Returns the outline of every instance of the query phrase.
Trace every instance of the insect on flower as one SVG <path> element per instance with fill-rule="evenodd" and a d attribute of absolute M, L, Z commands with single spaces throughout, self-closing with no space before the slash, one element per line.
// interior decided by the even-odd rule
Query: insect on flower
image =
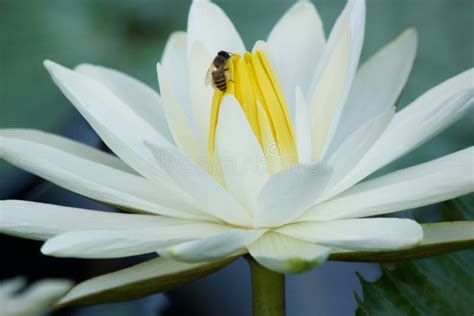
<path fill-rule="evenodd" d="M 223 92 L 226 92 L 227 86 L 227 81 L 231 80 L 229 70 L 227 67 L 228 60 L 231 58 L 232 54 L 228 52 L 224 51 L 219 51 L 215 58 L 214 58 L 212 63 L 207 72 L 205 81 L 207 85 L 212 84 L 213 87 Z"/>
<path fill-rule="evenodd" d="M 418 38 L 416 30 L 407 29 L 359 67 L 365 27 L 365 0 L 349 0 L 327 38 L 315 6 L 309 1 L 298 1 L 277 23 L 266 40 L 257 41 L 252 48 L 246 47 L 231 21 L 215 3 L 201 0 L 192 2 L 186 32 L 175 32 L 170 36 L 157 70 L 160 92 L 120 72 L 95 65 L 83 64 L 71 69 L 51 61 L 45 61 L 45 66 L 56 84 L 112 151 L 114 155 L 44 132 L 21 129 L 0 129 L 0 158 L 77 193 L 135 214 L 112 213 L 16 200 L 0 201 L 0 233 L 45 241 L 41 252 L 57 257 L 114 258 L 156 253 L 176 264 L 213 262 L 246 253 L 265 268 L 282 273 L 300 272 L 316 266 L 335 254 L 356 251 L 375 253 L 406 250 L 417 246 L 424 238 L 424 227 L 410 218 L 384 217 L 390 213 L 431 204 L 473 192 L 472 166 L 474 146 L 431 161 L 368 179 L 372 174 L 408 153 L 456 121 L 474 106 L 473 69 L 469 69 L 434 87 L 401 110 L 396 111 L 395 104 L 407 80 L 415 58 Z"/>

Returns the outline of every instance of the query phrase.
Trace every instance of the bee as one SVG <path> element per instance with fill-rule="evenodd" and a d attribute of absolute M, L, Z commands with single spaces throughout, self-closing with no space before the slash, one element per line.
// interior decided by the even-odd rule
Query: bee
<path fill-rule="evenodd" d="M 220 91 L 225 92 L 227 88 L 227 81 L 230 80 L 230 74 L 227 67 L 227 63 L 232 55 L 231 53 L 224 51 L 219 51 L 210 66 L 207 72 L 205 81 L 207 85 L 212 84 L 213 87 L 220 90 Z"/>

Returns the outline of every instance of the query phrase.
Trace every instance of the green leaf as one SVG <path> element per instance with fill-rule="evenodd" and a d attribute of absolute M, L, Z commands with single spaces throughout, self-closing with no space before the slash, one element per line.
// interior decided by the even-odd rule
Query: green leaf
<path fill-rule="evenodd" d="M 199 279 L 216 271 L 224 267 L 236 259 L 235 257 L 208 263 L 200 263 L 194 264 L 179 262 L 164 258 L 159 257 L 118 271 L 93 278 L 80 283 L 70 290 L 56 305 L 60 307 L 74 305 L 88 305 L 115 302 L 139 298 L 148 295 L 168 290 L 188 282 Z"/>
<path fill-rule="evenodd" d="M 474 308 L 472 302 L 472 295 L 474 288 L 474 249 L 463 251 L 425 259 L 399 263 L 392 269 L 382 266 L 382 275 L 376 282 L 368 282 L 359 276 L 363 292 L 363 300 L 355 294 L 358 307 L 355 315 L 472 315 Z M 474 219 L 474 194 L 469 195 L 446 203 L 443 213 L 444 219 Z M 460 230 L 459 235 L 474 234 L 474 225 L 468 226 L 473 221 L 466 221 L 468 231 Z M 440 232 L 440 236 L 431 236 L 440 239 L 443 235 Z M 452 225 L 462 224 L 462 222 L 453 222 Z M 442 225 L 444 224 L 431 224 L 431 226 Z M 456 236 L 450 232 L 448 236 Z"/>

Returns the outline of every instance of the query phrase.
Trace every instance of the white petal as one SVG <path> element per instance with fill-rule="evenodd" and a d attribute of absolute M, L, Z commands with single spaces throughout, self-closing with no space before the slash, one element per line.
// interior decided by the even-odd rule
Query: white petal
<path fill-rule="evenodd" d="M 182 243 L 188 241 L 223 232 L 229 229 L 224 226 L 206 223 L 181 223 L 157 226 L 152 228 L 113 230 L 90 230 L 74 231 L 61 234 L 47 241 L 41 249 L 43 254 L 59 257 L 92 258 L 110 258 L 125 257 L 155 252 L 159 249 Z"/>
<path fill-rule="evenodd" d="M 395 250 L 406 249 L 414 246 L 422 240 L 423 236 L 423 231 L 420 225 L 413 220 L 394 218 L 371 218 L 369 219 L 355 219 L 320 222 L 302 222 L 286 226 L 277 230 L 277 232 L 299 239 L 320 244 L 325 246 L 345 249 L 375 251 Z"/>
<path fill-rule="evenodd" d="M 327 164 L 332 168 L 334 172 L 331 177 L 330 184 L 327 186 L 329 191 L 333 185 L 335 185 L 355 166 L 367 152 L 388 126 L 394 115 L 394 108 L 392 107 L 385 112 L 378 115 L 359 127 L 348 136 L 345 140 L 331 156 L 327 157 Z"/>
<path fill-rule="evenodd" d="M 254 219 L 257 226 L 262 227 L 266 227 L 279 226 L 285 224 L 298 217 L 307 209 L 316 203 L 323 193 L 326 186 L 332 174 L 332 170 L 323 165 L 317 164 L 309 165 L 296 165 L 273 176 L 270 179 L 263 188 L 258 199 L 258 204 L 259 208 Z"/>
<path fill-rule="evenodd" d="M 423 206 L 454 198 L 474 191 L 474 146 L 450 155 L 419 165 L 401 170 L 358 184 L 343 193 L 328 201 L 315 206 L 303 216 L 301 220 L 328 220 L 344 218 L 364 217 L 382 214 Z"/>
<path fill-rule="evenodd" d="M 136 79 L 118 71 L 100 66 L 88 64 L 81 64 L 75 68 L 76 71 L 98 81 L 102 84 L 112 93 L 141 118 L 154 128 L 169 141 L 173 142 L 172 136 L 167 123 L 159 94 L 153 89 Z"/>
<path fill-rule="evenodd" d="M 192 262 L 210 261 L 215 260 L 232 255 L 246 248 L 250 244 L 260 237 L 266 231 L 262 230 L 253 230 L 231 229 L 223 233 L 174 246 L 158 252 L 160 255 L 169 256 L 179 261 Z"/>
<path fill-rule="evenodd" d="M 219 116 L 216 134 L 216 147 L 220 157 L 227 189 L 245 208 L 250 216 L 256 208 L 257 197 L 262 187 L 268 179 L 268 173 L 265 158 L 255 135 L 248 123 L 248 121 L 237 100 L 232 96 L 226 96 L 222 102 L 219 111 Z"/>
<path fill-rule="evenodd" d="M 282 273 L 298 273 L 308 270 L 317 266 L 326 260 L 331 252 L 331 248 L 317 245 L 300 240 L 278 233 L 269 232 L 247 247 L 248 250 L 254 259 L 263 266 L 271 270 Z"/>
<path fill-rule="evenodd" d="M 324 53 L 315 76 L 309 90 L 309 109 L 313 140 L 313 160 L 320 158 L 324 153 L 334 134 L 344 108 L 346 101 L 359 60 L 364 35 L 365 17 L 365 0 L 350 0 L 341 14 L 332 30 Z"/>
<path fill-rule="evenodd" d="M 470 248 L 474 240 L 474 221 L 455 221 L 421 224 L 423 231 L 423 238 L 421 242 L 414 247 L 407 250 L 369 253 L 365 251 L 338 249 L 332 249 L 330 260 L 339 261 L 381 262 L 385 262 L 414 259 L 418 259 Z"/>
<path fill-rule="evenodd" d="M 160 134 L 143 119 L 134 112 L 118 98 L 97 81 L 66 68 L 50 61 L 45 61 L 44 63 L 56 84 L 91 125 L 107 145 L 126 163 L 144 176 L 158 182 L 166 183 L 168 179 L 155 174 L 152 163 L 154 158 L 144 143 L 153 142 L 172 147 L 169 141 Z"/>
<path fill-rule="evenodd" d="M 199 146 L 196 135 L 191 125 L 191 123 L 182 106 L 179 102 L 175 94 L 175 92 L 164 71 L 158 63 L 157 66 L 157 70 L 160 87 L 160 91 L 162 96 L 164 108 L 169 125 L 178 148 L 196 161 L 200 160 L 201 155 Z"/>
<path fill-rule="evenodd" d="M 189 65 L 190 91 L 192 108 L 195 122 L 199 131 L 201 145 L 206 151 L 208 142 L 210 122 L 212 102 L 214 91 L 212 85 L 206 85 L 205 81 L 207 72 L 214 57 L 205 47 L 201 41 L 196 41 L 190 51 Z"/>
<path fill-rule="evenodd" d="M 1 315 L 6 316 L 20 316 L 43 315 L 50 307 L 54 303 L 66 293 L 73 285 L 72 281 L 64 279 L 43 279 L 33 283 L 15 296 L 6 298 L 1 301 Z"/>
<path fill-rule="evenodd" d="M 127 209 L 136 210 L 176 217 L 187 218 L 198 218 L 203 219 L 204 214 L 196 209 L 191 203 L 185 201 L 189 198 L 172 190 L 167 186 L 154 183 L 147 179 L 137 175 L 122 162 L 118 158 L 95 149 L 55 135 L 33 130 L 7 129 L 0 129 L 0 157 L 19 167 L 79 194 L 109 204 Z"/>
<path fill-rule="evenodd" d="M 297 85 L 295 93 L 295 121 L 296 139 L 299 163 L 311 163 L 311 136 L 310 131 L 308 110 L 305 99 L 303 93 Z"/>
<path fill-rule="evenodd" d="M 158 216 L 114 213 L 88 210 L 76 208 L 24 201 L 8 200 L 0 201 L 0 232 L 20 237 L 38 240 L 45 240 L 66 232 L 78 230 L 92 230 L 105 229 L 109 230 L 122 229 L 140 229 L 163 226 L 180 223 L 188 223 L 189 221 Z"/>
<path fill-rule="evenodd" d="M 465 114 L 474 104 L 474 68 L 448 80 L 427 92 L 401 111 L 397 112 L 389 125 L 367 153 L 356 166 L 331 192 L 330 197 L 343 191 L 375 171 L 407 153 L 443 130 Z"/>
<path fill-rule="evenodd" d="M 0 297 L 4 297 L 9 296 L 15 294 L 15 292 L 17 292 L 25 286 L 27 282 L 25 277 L 21 276 L 16 277 L 0 281 Z"/>
<path fill-rule="evenodd" d="M 208 214 L 216 217 L 228 223 L 247 226 L 251 223 L 251 218 L 238 202 L 204 170 L 200 169 L 198 165 L 187 157 L 181 154 L 176 149 L 162 147 L 151 144 L 147 144 L 155 156 L 155 161 L 161 171 L 171 178 L 173 182 L 189 195 L 200 208 L 200 210 Z"/>
<path fill-rule="evenodd" d="M 318 62 L 322 54 L 325 44 L 325 37 L 322 23 L 314 5 L 311 2 L 301 1 L 293 5 L 273 28 L 267 40 L 269 48 L 282 75 L 282 87 L 288 101 L 289 112 L 293 118 L 294 110 L 295 87 L 300 86 L 305 96 L 307 93 Z"/>
<path fill-rule="evenodd" d="M 340 122 L 326 154 L 330 155 L 358 128 L 374 118 L 388 111 L 393 107 L 403 88 L 407 80 L 413 64 L 416 53 L 417 43 L 417 33 L 415 29 L 408 29 L 374 55 L 359 68 L 354 79 L 346 105 L 342 114 Z"/>
<path fill-rule="evenodd" d="M 36 281 L 27 287 L 17 298 L 24 300 L 25 305 L 42 305 L 43 310 L 38 310 L 39 313 L 44 312 L 44 309 L 46 309 L 63 295 L 73 286 L 73 282 L 69 280 L 65 279 L 43 279 Z"/>
<path fill-rule="evenodd" d="M 220 7 L 213 3 L 205 0 L 194 0 L 191 6 L 188 18 L 187 35 L 188 33 L 188 55 L 195 42 L 200 41 L 205 45 L 208 51 L 215 55 L 221 50 L 228 51 L 234 53 L 244 53 L 245 49 L 244 45 L 238 33 L 230 20 Z"/>
<path fill-rule="evenodd" d="M 189 92 L 188 64 L 187 55 L 187 36 L 185 32 L 174 32 L 169 37 L 165 47 L 161 61 L 162 68 L 173 89 L 180 104 L 189 120 L 192 120 L 192 113 Z"/>

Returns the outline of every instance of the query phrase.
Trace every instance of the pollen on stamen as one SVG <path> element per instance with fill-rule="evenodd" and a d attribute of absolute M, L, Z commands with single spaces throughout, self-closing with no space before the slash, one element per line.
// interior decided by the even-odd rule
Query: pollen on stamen
<path fill-rule="evenodd" d="M 297 155 L 294 134 L 285 99 L 267 59 L 262 51 L 256 50 L 252 52 L 245 52 L 243 56 L 236 54 L 229 55 L 224 64 L 218 64 L 225 75 L 225 90 L 216 87 L 213 95 L 208 146 L 208 153 L 210 158 L 214 157 L 215 147 L 215 135 L 219 111 L 223 98 L 227 95 L 232 95 L 238 100 L 257 139 L 260 144 L 268 162 L 274 166 L 272 173 L 297 162 Z"/>

